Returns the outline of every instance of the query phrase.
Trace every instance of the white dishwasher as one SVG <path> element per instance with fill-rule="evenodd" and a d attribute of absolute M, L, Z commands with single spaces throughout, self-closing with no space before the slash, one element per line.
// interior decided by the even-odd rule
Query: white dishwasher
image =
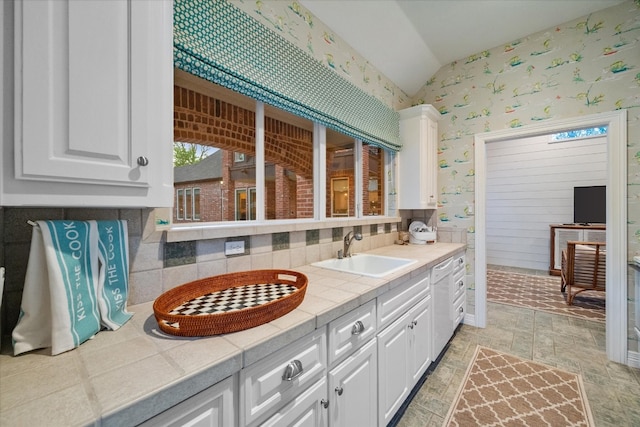
<path fill-rule="evenodd" d="M 453 287 L 453 258 L 449 258 L 432 268 L 431 277 L 434 313 L 433 324 L 433 331 L 432 360 L 435 361 L 442 351 L 453 334 L 453 320 L 451 317 L 451 301 L 450 292 Z"/>

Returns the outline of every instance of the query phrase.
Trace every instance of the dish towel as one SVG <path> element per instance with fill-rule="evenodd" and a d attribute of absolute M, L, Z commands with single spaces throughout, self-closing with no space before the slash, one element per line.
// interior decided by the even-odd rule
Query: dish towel
<path fill-rule="evenodd" d="M 41 348 L 51 347 L 53 356 L 77 347 L 100 331 L 102 325 L 115 331 L 133 316 L 125 310 L 128 291 L 128 243 L 126 222 L 118 220 L 108 221 L 57 221 L 47 220 L 33 223 L 32 239 L 24 286 L 19 320 L 12 334 L 14 355 Z"/>

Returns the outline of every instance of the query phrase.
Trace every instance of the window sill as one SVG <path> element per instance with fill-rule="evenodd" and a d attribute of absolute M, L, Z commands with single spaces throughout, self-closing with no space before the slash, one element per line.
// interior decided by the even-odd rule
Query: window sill
<path fill-rule="evenodd" d="M 214 223 L 197 223 L 185 225 L 172 225 L 165 229 L 157 229 L 166 233 L 166 242 L 176 242 L 233 237 L 243 235 L 250 235 L 269 234 L 283 232 L 300 231 L 338 227 L 350 227 L 374 224 L 397 223 L 401 221 L 401 217 L 377 216 L 369 216 L 360 218 L 330 218 L 320 221 L 311 219 L 307 220 L 271 220 L 267 222 L 236 222 Z"/>

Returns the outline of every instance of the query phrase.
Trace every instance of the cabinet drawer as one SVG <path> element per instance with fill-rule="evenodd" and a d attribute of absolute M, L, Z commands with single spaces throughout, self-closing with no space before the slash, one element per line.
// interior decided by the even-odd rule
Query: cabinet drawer
<path fill-rule="evenodd" d="M 465 277 L 464 272 L 459 272 L 461 273 L 456 274 L 454 278 L 453 291 L 453 301 L 457 300 L 465 293 L 466 289 L 466 284 L 465 286 L 466 281 Z"/>
<path fill-rule="evenodd" d="M 464 295 L 463 295 L 453 303 L 453 327 L 454 329 L 463 321 L 466 310 L 466 299 Z"/>
<path fill-rule="evenodd" d="M 162 413 L 141 424 L 140 427 L 168 427 L 191 426 L 231 427 L 237 425 L 234 408 L 236 404 L 234 389 L 235 377 L 232 376 L 204 390 L 192 397 L 182 402 Z"/>
<path fill-rule="evenodd" d="M 465 264 L 466 262 L 464 253 L 454 256 L 454 260 L 453 263 L 454 273 L 456 273 L 462 270 L 463 272 L 465 269 Z"/>
<path fill-rule="evenodd" d="M 428 275 L 423 278 L 414 278 L 399 286 L 387 292 L 378 298 L 377 307 L 377 321 L 379 332 L 409 310 L 417 302 L 428 295 L 430 291 L 430 280 Z"/>
<path fill-rule="evenodd" d="M 373 300 L 368 303 L 333 321 L 329 325 L 328 335 L 329 341 L 328 349 L 329 353 L 329 365 L 333 364 L 348 354 L 352 353 L 364 343 L 375 337 L 376 331 L 376 301 Z"/>
<path fill-rule="evenodd" d="M 433 267 L 431 271 L 431 279 L 432 283 L 436 283 L 445 277 L 453 272 L 453 258 L 449 258 Z"/>
<path fill-rule="evenodd" d="M 315 331 L 281 350 L 250 366 L 240 371 L 240 425 L 253 425 L 263 420 L 292 400 L 320 378 L 326 375 L 327 352 L 326 347 L 326 335 L 323 329 Z"/>

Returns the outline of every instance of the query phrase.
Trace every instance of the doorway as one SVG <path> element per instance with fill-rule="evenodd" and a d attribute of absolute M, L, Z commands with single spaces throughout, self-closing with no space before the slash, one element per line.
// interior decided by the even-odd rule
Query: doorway
<path fill-rule="evenodd" d="M 349 207 L 349 177 L 331 178 L 331 217 L 344 216 L 350 216 Z"/>
<path fill-rule="evenodd" d="M 610 360 L 627 365 L 627 212 L 626 208 L 627 162 L 627 118 L 626 109 L 612 112 L 597 114 L 570 119 L 539 123 L 516 129 L 509 129 L 474 135 L 475 153 L 475 202 L 476 206 L 475 225 L 475 310 L 472 321 L 477 328 L 486 326 L 486 195 L 486 144 L 493 142 L 567 131 L 572 129 L 604 126 L 608 126 L 607 143 L 607 222 L 606 241 L 608 254 L 607 258 L 606 279 L 607 286 L 606 299 L 607 310 L 606 327 L 606 341 L 607 355 Z"/>

